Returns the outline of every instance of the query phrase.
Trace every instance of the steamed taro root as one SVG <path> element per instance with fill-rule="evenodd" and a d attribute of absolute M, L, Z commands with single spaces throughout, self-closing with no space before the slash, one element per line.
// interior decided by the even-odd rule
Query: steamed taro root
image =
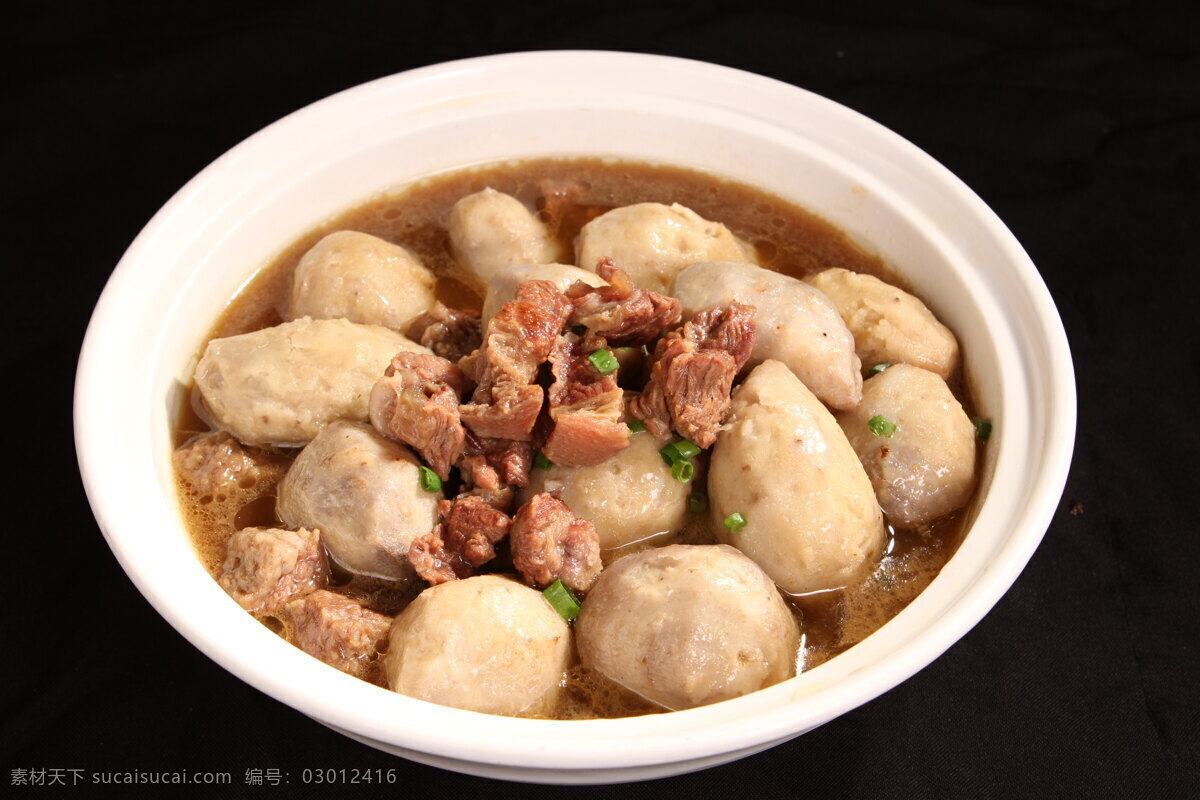
<path fill-rule="evenodd" d="M 674 545 L 625 556 L 607 569 L 594 586 L 577 621 L 577 641 L 582 663 L 638 694 L 669 709 L 686 709 L 744 695 L 794 676 L 799 634 L 797 623 L 770 578 L 755 563 L 735 549 L 724 545 Z"/>
<path fill-rule="evenodd" d="M 943 379 L 930 371 L 900 363 L 865 381 L 863 401 L 857 409 L 839 415 L 838 420 L 871 479 L 880 506 L 894 524 L 909 527 L 929 523 L 966 504 L 975 484 L 975 428 Z"/>
<path fill-rule="evenodd" d="M 216 426 L 231 433 L 244 444 L 297 446 L 308 443 L 329 423 L 340 419 L 367 420 L 370 389 L 398 351 L 430 353 L 395 331 L 379 326 L 355 324 L 342 319 L 316 320 L 304 318 L 252 332 L 210 341 L 196 368 L 195 381 L 204 405 Z"/>
<path fill-rule="evenodd" d="M 853 335 L 856 351 L 864 366 L 868 368 L 880 363 L 904 363 L 930 370 L 944 379 L 949 378 L 958 362 L 958 345 L 954 334 L 940 322 L 919 299 L 870 275 L 834 268 L 805 278 L 807 283 L 821 290 L 830 298 Z"/>
<path fill-rule="evenodd" d="M 367 234 L 353 231 L 338 231 L 325 236 L 302 257 L 293 275 L 291 290 L 285 318 L 290 320 L 308 316 L 317 319 L 344 318 L 352 322 L 385 326 L 398 331 L 434 304 L 435 277 L 411 252 L 400 246 Z"/>
<path fill-rule="evenodd" d="M 389 687 L 395 692 L 442 705 L 474 711 L 510 716 L 546 710 L 554 699 L 571 656 L 570 627 L 537 590 L 497 575 L 482 575 L 436 585 L 422 592 L 394 621 L 384 662 Z"/>
<path fill-rule="evenodd" d="M 524 264 L 545 264 L 555 261 L 559 250 L 543 223 L 517 199 L 489 188 L 460 199 L 452 208 L 446 221 L 452 253 L 460 265 L 485 285 L 506 268 Z"/>
<path fill-rule="evenodd" d="M 711 502 L 711 525 L 723 542 L 736 547 L 758 563 L 786 593 L 801 594 L 844 587 L 862 579 L 879 557 L 886 537 L 882 516 L 868 477 L 836 420 L 811 392 L 781 362 L 768 360 L 754 369 L 744 383 L 734 391 L 729 425 L 719 438 L 712 454 L 708 484 Z M 726 521 L 737 513 L 745 524 Z"/>
<path fill-rule="evenodd" d="M 587 223 L 581 230 L 576 245 L 577 252 L 576 263 L 581 268 L 593 270 L 602 259 L 609 258 L 629 275 L 634 283 L 646 290 L 668 293 L 677 273 L 688 265 L 702 261 L 751 261 L 749 253 L 723 224 L 707 220 L 680 204 L 642 203 L 613 209 Z"/>
<path fill-rule="evenodd" d="M 328 426 L 297 457 L 279 487 L 277 513 L 288 526 L 319 528 L 330 556 L 345 569 L 365 575 L 394 580 L 412 577 L 413 572 L 407 558 L 410 542 L 431 530 L 437 519 L 437 496 L 420 488 L 419 462 L 405 446 L 379 435 L 367 425 L 342 421 Z"/>
<path fill-rule="evenodd" d="M 690 485 L 675 479 L 660 453 L 664 443 L 644 431 L 630 435 L 628 447 L 598 465 L 574 468 L 552 463 L 549 469 L 534 469 L 530 476 L 530 484 L 521 494 L 525 500 L 541 492 L 554 492 L 578 515 L 592 522 L 596 529 L 602 550 L 611 550 L 649 539 L 666 540 L 682 528 L 686 520 Z"/>

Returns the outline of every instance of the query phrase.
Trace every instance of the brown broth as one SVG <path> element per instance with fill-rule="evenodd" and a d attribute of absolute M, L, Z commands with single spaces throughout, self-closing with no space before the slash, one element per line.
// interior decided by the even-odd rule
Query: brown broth
<path fill-rule="evenodd" d="M 451 207 L 459 198 L 490 186 L 534 206 L 558 239 L 562 263 L 572 263 L 572 243 L 582 224 L 609 209 L 638 202 L 682 203 L 705 218 L 724 223 L 736 236 L 753 245 L 763 266 L 798 278 L 833 266 L 870 274 L 907 289 L 881 258 L 858 247 L 839 229 L 806 210 L 753 187 L 687 169 L 670 166 L 589 158 L 585 159 L 534 159 L 486 166 L 434 176 L 345 212 L 298 239 L 262 270 L 233 298 L 210 332 L 209 339 L 253 331 L 280 323 L 292 272 L 303 254 L 326 234 L 343 229 L 362 231 L 408 247 L 438 276 L 437 296 L 449 306 L 479 310 L 482 301 L 476 283 L 450 257 L 445 221 Z M 862 585 L 789 600 L 804 633 L 799 661 L 807 670 L 859 642 L 898 613 L 926 587 L 957 548 L 970 512 L 965 508 L 921 530 L 890 530 L 884 558 Z M 181 476 L 177 476 L 182 511 L 197 553 L 211 574 L 218 575 L 229 537 L 241 526 L 275 524 L 272 497 L 294 453 L 278 452 L 268 470 L 253 486 L 239 487 L 224 496 L 199 496 Z M 570 670 L 561 699 L 550 716 L 565 719 L 629 716 L 662 710 L 577 664 Z M 381 613 L 396 614 L 412 599 L 415 590 L 399 589 L 386 582 L 335 572 L 332 588 Z M 715 542 L 704 515 L 694 515 L 684 530 L 669 540 L 690 543 Z M 206 426 L 189 407 L 177 418 L 177 444 Z M 948 383 L 969 416 L 974 408 L 961 368 Z M 290 641 L 290 625 L 283 616 L 259 615 L 266 626 Z M 666 541 L 657 539 L 604 555 L 607 561 Z M 555 189 L 571 189 L 573 203 L 556 199 Z M 500 552 L 495 568 L 504 571 L 508 553 Z"/>

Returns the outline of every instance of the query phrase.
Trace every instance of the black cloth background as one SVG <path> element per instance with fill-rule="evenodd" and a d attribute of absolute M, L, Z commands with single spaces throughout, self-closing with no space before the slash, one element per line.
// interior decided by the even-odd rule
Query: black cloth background
<path fill-rule="evenodd" d="M 638 5 L 569 2 L 537 7 L 488 3 L 397 4 L 156 3 L 22 4 L 5 13 L 2 158 L 2 373 L 5 416 L 3 664 L 0 792 L 7 796 L 93 796 L 98 788 L 13 786 L 19 770 L 220 770 L 234 773 L 233 787 L 186 787 L 183 796 L 438 796 L 691 798 L 874 797 L 1200 797 L 1200 528 L 1194 521 L 1196 454 L 1200 451 L 1195 271 L 1200 265 L 1200 14 L 1179 7 L 1097 0 L 1054 3 L 776 4 L 713 2 Z M 625 786 L 564 789 L 499 783 L 405 762 L 348 740 L 240 682 L 203 657 L 152 610 L 117 567 L 89 512 L 75 466 L 70 413 L 75 360 L 91 307 L 124 249 L 155 210 L 199 169 L 258 128 L 325 95 L 386 74 L 449 59 L 506 51 L 563 48 L 632 50 L 697 58 L 754 71 L 808 88 L 871 116 L 925 149 L 966 181 L 1008 224 L 1042 271 L 1070 335 L 1079 387 L 1079 429 L 1072 475 L 1046 539 L 1010 592 L 977 627 L 928 668 L 878 699 L 798 739 L 742 761 L 693 775 Z M 299 783 L 303 768 L 396 769 L 397 785 L 324 787 Z M 288 786 L 247 786 L 246 770 L 276 768 L 291 775 Z M 175 796 L 162 788 L 132 787 L 121 795 Z"/>

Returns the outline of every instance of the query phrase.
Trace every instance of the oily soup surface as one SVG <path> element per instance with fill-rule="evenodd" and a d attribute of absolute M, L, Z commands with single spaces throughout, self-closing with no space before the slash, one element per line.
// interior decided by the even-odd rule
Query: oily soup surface
<path fill-rule="evenodd" d="M 642 202 L 681 203 L 705 218 L 723 223 L 739 238 L 753 245 L 761 266 L 797 277 L 833 267 L 868 273 L 907 289 L 880 258 L 857 247 L 838 229 L 794 205 L 751 187 L 682 168 L 589 158 L 524 160 L 454 172 L 426 179 L 340 215 L 294 242 L 233 298 L 208 338 L 225 337 L 280 324 L 293 270 L 303 254 L 325 235 L 339 229 L 365 232 L 410 248 L 438 278 L 437 297 L 452 308 L 479 310 L 483 302 L 478 285 L 451 259 L 445 225 L 447 213 L 458 199 L 488 187 L 513 196 L 536 208 L 557 238 L 561 263 L 573 263 L 572 242 L 583 224 L 611 208 Z M 896 614 L 927 586 L 957 547 L 971 504 L 921 531 L 888 529 L 889 539 L 881 564 L 860 587 L 788 599 L 804 630 L 798 660 L 802 669 L 812 668 L 863 639 Z M 182 477 L 177 480 L 183 514 L 196 551 L 214 578 L 219 572 L 230 535 L 242 527 L 281 525 L 275 514 L 275 489 L 296 451 L 279 451 L 257 479 L 244 482 L 228 493 L 199 495 Z M 636 715 L 662 710 L 576 665 L 553 717 L 566 719 Z M 397 590 L 387 583 L 341 573 L 335 565 L 331 588 L 383 614 L 398 614 L 417 590 Z M 176 428 L 176 445 L 210 428 L 193 408 L 182 409 Z M 693 514 L 684 531 L 671 541 L 706 543 L 716 541 L 703 514 Z M 960 369 L 948 383 L 969 416 L 973 405 Z M 257 615 L 268 628 L 291 640 L 285 615 Z M 512 572 L 511 562 L 503 549 L 487 571 Z M 606 561 L 653 544 L 656 540 L 605 554 Z M 555 190 L 571 189 L 570 201 L 554 200 Z"/>

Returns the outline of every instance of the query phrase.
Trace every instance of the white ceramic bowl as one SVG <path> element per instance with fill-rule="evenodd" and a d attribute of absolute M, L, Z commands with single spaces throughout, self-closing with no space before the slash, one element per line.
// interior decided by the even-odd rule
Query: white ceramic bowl
<path fill-rule="evenodd" d="M 933 159 L 900 137 L 853 111 L 793 86 L 736 70 L 679 59 L 616 53 L 562 52 L 504 55 L 443 64 L 378 80 L 306 107 L 249 138 L 202 171 L 157 213 L 125 254 L 97 305 L 81 354 L 74 407 L 78 456 L 89 499 L 109 544 L 134 583 L 167 620 L 209 657 L 254 686 L 348 736 L 416 761 L 474 774 L 538 782 L 595 783 L 658 777 L 727 762 L 799 735 L 888 690 L 930 662 L 972 627 L 1009 587 L 1036 548 L 1062 492 L 1074 439 L 1075 403 L 1071 357 L 1056 309 L 1034 266 L 1010 232 L 976 195 Z M 205 333 L 231 295 L 286 244 L 338 212 L 419 177 L 481 162 L 544 155 L 607 155 L 684 165 L 755 184 L 821 214 L 893 264 L 959 335 L 980 409 L 996 422 L 983 473 L 984 500 L 961 547 L 929 588 L 891 622 L 846 653 L 783 684 L 738 699 L 687 711 L 637 718 L 568 722 L 502 718 L 442 707 L 391 693 L 339 673 L 287 644 L 237 607 L 200 566 L 181 523 L 171 477 L 171 415 Z"/>

